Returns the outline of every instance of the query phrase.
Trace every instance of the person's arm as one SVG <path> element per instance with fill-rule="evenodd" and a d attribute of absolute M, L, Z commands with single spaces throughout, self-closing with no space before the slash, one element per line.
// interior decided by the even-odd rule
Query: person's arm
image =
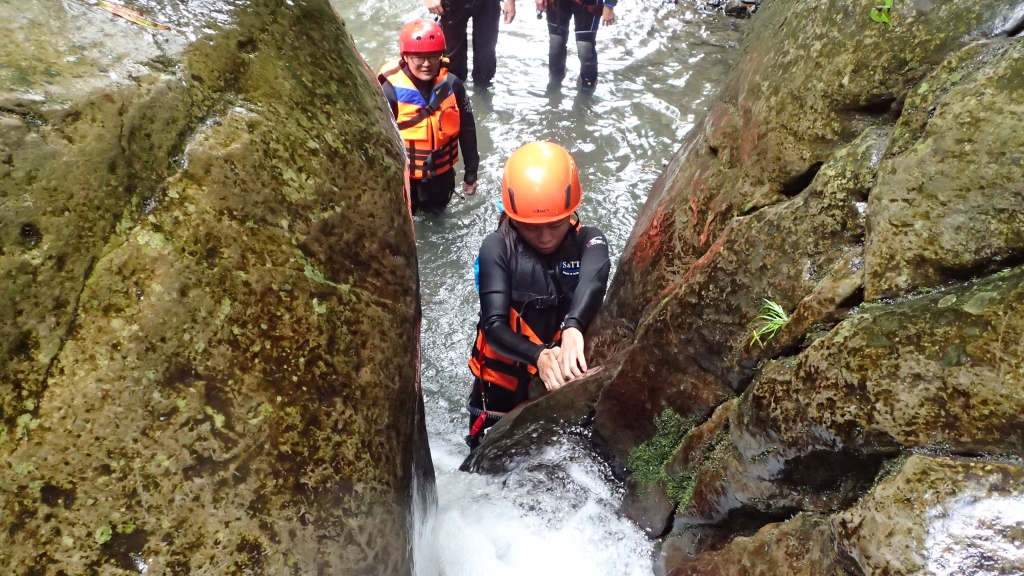
<path fill-rule="evenodd" d="M 429 12 L 439 16 L 444 14 L 444 9 L 442 4 L 442 0 L 426 0 L 426 6 Z"/>
<path fill-rule="evenodd" d="M 504 16 L 503 21 L 505 24 L 509 24 L 513 22 L 515 18 L 516 14 L 516 9 L 515 0 L 504 0 L 504 4 L 502 12 Z"/>
<path fill-rule="evenodd" d="M 607 240 L 599 229 L 592 227 L 583 227 L 580 232 L 577 240 L 581 246 L 580 276 L 570 309 L 562 325 L 563 329 L 570 328 L 577 328 L 581 333 L 585 333 L 601 307 L 606 290 L 610 271 L 610 260 Z"/>
<path fill-rule="evenodd" d="M 385 98 L 388 102 L 394 117 L 397 119 L 398 112 L 397 101 L 397 95 L 393 86 L 390 81 L 384 80 L 381 85 Z"/>
<path fill-rule="evenodd" d="M 616 6 L 618 0 L 605 0 L 601 19 L 603 25 L 607 26 L 615 23 L 614 7 Z"/>
<path fill-rule="evenodd" d="M 475 121 L 470 102 L 467 97 L 464 84 L 457 78 L 453 83 L 453 89 L 460 115 L 459 142 L 465 169 L 464 184 L 471 187 L 477 182 L 479 163 L 480 159 L 477 144 Z"/>
<path fill-rule="evenodd" d="M 481 247 L 479 255 L 480 304 L 481 308 L 481 327 L 488 344 L 499 353 L 513 360 L 536 366 L 538 357 L 545 348 L 514 332 L 510 325 L 511 291 L 511 273 L 506 251 L 504 238 L 498 233 L 493 233 L 486 237 Z"/>

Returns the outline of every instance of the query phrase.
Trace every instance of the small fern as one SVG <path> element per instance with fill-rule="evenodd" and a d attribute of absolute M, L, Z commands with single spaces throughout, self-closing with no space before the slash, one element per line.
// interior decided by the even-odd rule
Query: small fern
<path fill-rule="evenodd" d="M 779 330 L 789 322 L 790 318 L 782 307 L 776 302 L 765 299 L 759 315 L 751 322 L 750 326 L 752 330 L 752 337 L 750 344 L 758 343 L 762 348 L 773 338 Z"/>

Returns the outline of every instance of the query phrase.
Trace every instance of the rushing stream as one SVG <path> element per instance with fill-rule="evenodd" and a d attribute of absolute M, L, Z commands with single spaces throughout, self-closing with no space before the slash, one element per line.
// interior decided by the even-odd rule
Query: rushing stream
<path fill-rule="evenodd" d="M 486 92 L 470 90 L 478 127 L 481 161 L 479 193 L 474 197 L 457 196 L 444 216 L 416 218 L 423 312 L 422 341 L 422 376 L 432 456 L 437 475 L 438 510 L 421 528 L 416 554 L 418 576 L 517 575 L 637 576 L 651 574 L 651 545 L 640 531 L 614 514 L 622 495 L 603 465 L 587 452 L 571 446 L 541 455 L 506 478 L 490 478 L 457 471 L 468 450 L 463 440 L 468 422 L 462 405 L 471 378 L 466 364 L 478 311 L 471 266 L 483 237 L 495 227 L 502 163 L 523 142 L 546 139 L 567 146 L 580 165 L 584 196 L 581 219 L 605 231 L 616 259 L 650 187 L 681 138 L 703 112 L 735 60 L 742 23 L 720 14 L 701 11 L 694 3 L 657 0 L 624 0 L 616 10 L 618 23 L 599 32 L 600 80 L 593 98 L 577 98 L 575 85 L 578 62 L 570 41 L 569 75 L 560 94 L 546 94 L 547 30 L 544 22 L 536 19 L 532 0 L 519 0 L 517 21 L 502 27 L 498 45 L 498 70 L 493 88 Z M 396 55 L 398 29 L 409 19 L 429 16 L 421 0 L 333 0 L 368 64 L 375 68 Z"/>

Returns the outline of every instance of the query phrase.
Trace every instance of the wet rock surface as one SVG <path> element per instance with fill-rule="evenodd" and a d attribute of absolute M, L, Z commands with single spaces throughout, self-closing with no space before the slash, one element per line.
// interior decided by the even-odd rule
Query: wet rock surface
<path fill-rule="evenodd" d="M 87 4 L 28 2 L 0 7 L 5 47 L 0 56 L 0 207 L 4 214 L 0 260 L 4 347 L 0 352 L 0 563 L 17 574 L 148 573 L 270 573 L 409 574 L 408 531 L 414 460 L 422 457 L 425 442 L 415 360 L 417 338 L 415 250 L 402 183 L 403 154 L 387 112 L 343 25 L 325 1 L 263 1 L 217 4 L 139 3 L 143 16 L 172 26 L 167 31 L 150 31 Z"/>
<path fill-rule="evenodd" d="M 916 455 L 910 457 L 894 477 L 881 483 L 856 506 L 832 517 L 838 551 L 851 572 L 866 574 L 941 574 L 956 573 L 1000 576 L 1024 573 L 1024 469 L 1020 465 L 929 457 Z"/>
<path fill-rule="evenodd" d="M 1013 39 L 973 44 L 951 58 L 912 91 L 896 129 L 894 141 L 869 200 L 869 223 L 872 233 L 867 244 L 866 295 L 869 299 L 906 295 L 919 288 L 937 286 L 1021 262 L 1024 257 L 1024 55 L 1024 43 Z"/>
<path fill-rule="evenodd" d="M 709 575 L 820 576 L 843 576 L 847 574 L 839 561 L 828 518 L 808 513 L 802 513 L 787 522 L 769 524 L 760 529 L 755 535 L 737 537 L 722 549 L 692 558 L 684 553 L 665 554 L 666 546 L 662 548 L 662 573 L 671 576 Z M 681 536 L 670 536 L 668 543 Z M 668 566 L 676 566 L 669 571 L 665 571 Z"/>
<path fill-rule="evenodd" d="M 558 445 L 567 439 L 574 444 L 589 445 L 589 424 L 592 419 L 593 407 L 601 390 L 614 375 L 612 369 L 596 368 L 583 378 L 569 383 L 553 392 L 546 393 L 519 407 L 488 430 L 482 442 L 466 459 L 461 466 L 462 471 L 491 474 L 502 474 L 513 470 L 522 462 L 548 448 Z"/>
<path fill-rule="evenodd" d="M 625 462 L 629 451 L 650 434 L 649 422 L 666 407 L 680 414 L 707 416 L 720 402 L 745 389 L 760 360 L 799 346 L 811 325 L 839 321 L 845 314 L 839 307 L 862 287 L 864 220 L 859 208 L 892 132 L 874 128 L 842 150 L 820 170 L 811 185 L 797 197 L 734 220 L 711 249 L 680 278 L 646 314 L 618 375 L 604 390 L 596 407 L 595 431 L 616 461 Z M 795 318 L 769 347 L 752 344 L 749 325 L 764 300 L 776 301 Z"/>

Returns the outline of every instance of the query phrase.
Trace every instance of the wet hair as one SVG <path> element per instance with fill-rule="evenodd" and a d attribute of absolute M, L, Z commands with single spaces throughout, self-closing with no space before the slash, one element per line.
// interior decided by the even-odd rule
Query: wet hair
<path fill-rule="evenodd" d="M 514 220 L 509 217 L 507 213 L 503 211 L 500 216 L 497 230 L 505 241 L 507 253 L 511 255 L 515 253 L 516 244 L 520 241 L 520 235 Z M 573 212 L 570 218 L 571 225 L 568 233 L 572 233 L 575 227 L 579 225 L 580 221 L 577 213 Z"/>

